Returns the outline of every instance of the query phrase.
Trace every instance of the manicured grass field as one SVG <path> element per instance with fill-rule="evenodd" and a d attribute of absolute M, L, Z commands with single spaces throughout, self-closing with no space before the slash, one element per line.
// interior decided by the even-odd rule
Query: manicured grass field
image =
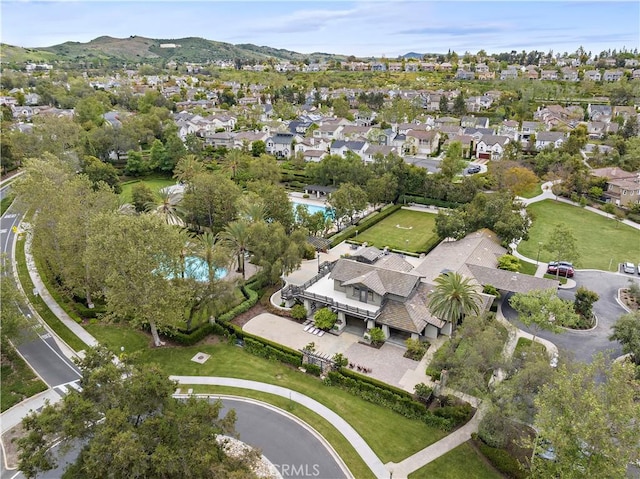
<path fill-rule="evenodd" d="M 401 209 L 360 234 L 355 238 L 360 242 L 366 242 L 379 248 L 387 247 L 398 250 L 410 252 L 424 252 L 431 240 L 435 235 L 434 229 L 436 215 L 431 213 Z"/>
<path fill-rule="evenodd" d="M 414 472 L 409 475 L 409 479 L 425 479 L 429 478 L 448 479 L 456 479 L 463 477 L 466 479 L 501 479 L 503 476 L 488 465 L 468 443 L 463 444 L 437 459 Z"/>
<path fill-rule="evenodd" d="M 619 262 L 630 261 L 636 263 L 640 262 L 640 231 L 617 221 L 591 212 L 585 209 L 575 206 L 550 200 L 531 204 L 527 209 L 533 216 L 534 220 L 529 232 L 530 239 L 519 244 L 518 252 L 534 260 L 537 256 L 539 242 L 544 244 L 557 224 L 562 223 L 572 230 L 577 240 L 579 259 L 576 263 L 578 268 L 591 268 L 612 271 L 617 271 Z M 549 252 L 540 249 L 540 261 L 547 262 L 553 260 Z"/>
<path fill-rule="evenodd" d="M 158 192 L 162 188 L 176 184 L 176 180 L 169 178 L 147 178 L 137 181 L 129 182 L 122 184 L 122 191 L 120 197 L 124 202 L 131 203 L 132 199 L 131 193 L 133 185 L 140 183 L 145 184 L 150 187 L 152 191 L 156 194 L 157 198 L 160 199 Z"/>

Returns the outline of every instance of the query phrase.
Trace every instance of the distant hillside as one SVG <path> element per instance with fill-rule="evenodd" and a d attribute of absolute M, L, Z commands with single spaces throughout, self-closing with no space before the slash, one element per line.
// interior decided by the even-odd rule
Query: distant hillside
<path fill-rule="evenodd" d="M 402 58 L 409 59 L 422 59 L 424 56 L 424 54 L 414 52 L 410 52 L 403 55 L 402 54 Z"/>
<path fill-rule="evenodd" d="M 118 38 L 103 36 L 85 43 L 69 42 L 48 47 L 27 49 L 3 44 L 0 53 L 0 58 L 3 62 L 48 61 L 72 62 L 79 61 L 93 61 L 97 60 L 114 62 L 149 63 L 163 63 L 168 61 L 202 63 L 219 60 L 248 61 L 263 61 L 271 57 L 277 60 L 302 61 L 306 59 L 313 61 L 343 60 L 345 56 L 322 53 L 303 54 L 287 50 L 249 44 L 237 45 L 194 37 L 175 39 L 153 39 L 137 36 Z"/>

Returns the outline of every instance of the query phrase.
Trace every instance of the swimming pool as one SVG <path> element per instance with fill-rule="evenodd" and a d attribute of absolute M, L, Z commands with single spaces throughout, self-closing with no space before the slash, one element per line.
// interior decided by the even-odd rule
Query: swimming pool
<path fill-rule="evenodd" d="M 311 214 L 318 212 L 323 212 L 325 217 L 333 218 L 333 210 L 330 208 L 322 206 L 309 204 L 305 203 L 299 203 L 292 200 L 292 205 L 295 213 L 298 205 L 306 207 L 308 212 Z"/>
<path fill-rule="evenodd" d="M 194 279 L 200 282 L 207 282 L 209 275 L 208 276 L 209 269 L 205 260 L 195 256 L 187 256 L 185 260 L 184 277 Z M 215 273 L 215 279 L 221 279 L 227 276 L 228 272 L 225 268 L 218 268 Z M 168 277 L 168 279 L 173 279 L 172 277 Z"/>

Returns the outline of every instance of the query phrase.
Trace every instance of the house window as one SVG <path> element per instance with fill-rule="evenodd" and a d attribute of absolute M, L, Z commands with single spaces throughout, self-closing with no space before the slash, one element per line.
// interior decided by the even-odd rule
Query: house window
<path fill-rule="evenodd" d="M 373 292 L 371 291 L 368 292 L 368 297 L 369 301 L 373 301 Z"/>
<path fill-rule="evenodd" d="M 360 296 L 360 288 L 356 287 L 354 287 L 353 290 L 353 297 L 359 298 Z"/>

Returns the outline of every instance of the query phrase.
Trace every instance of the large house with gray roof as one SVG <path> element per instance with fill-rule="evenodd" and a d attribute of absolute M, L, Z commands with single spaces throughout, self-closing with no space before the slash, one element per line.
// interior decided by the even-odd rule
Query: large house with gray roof
<path fill-rule="evenodd" d="M 534 289 L 556 288 L 559 283 L 555 281 L 497 269 L 497 259 L 507 251 L 499 243 L 495 234 L 487 230 L 480 230 L 458 241 L 444 241 L 422 259 L 410 258 L 371 246 L 361 246 L 348 257 L 343 257 L 332 263 L 325 263 L 315 277 L 300 286 L 288 285 L 281 291 L 282 299 L 290 306 L 297 301 L 302 302 L 310 315 L 322 307 L 330 307 L 339 316 L 333 331 L 339 334 L 348 327 L 351 332 L 356 331 L 361 334 L 374 327 L 380 327 L 386 336 L 401 340 L 408 338 L 436 338 L 440 335 L 451 335 L 455 325 L 431 313 L 428 305 L 430 296 L 435 287 L 434 280 L 440 275 L 455 272 L 472 279 L 482 299 L 481 311 L 487 310 L 493 301 L 493 296 L 482 293 L 483 286 L 489 284 L 501 290 L 516 292 L 525 292 Z"/>

